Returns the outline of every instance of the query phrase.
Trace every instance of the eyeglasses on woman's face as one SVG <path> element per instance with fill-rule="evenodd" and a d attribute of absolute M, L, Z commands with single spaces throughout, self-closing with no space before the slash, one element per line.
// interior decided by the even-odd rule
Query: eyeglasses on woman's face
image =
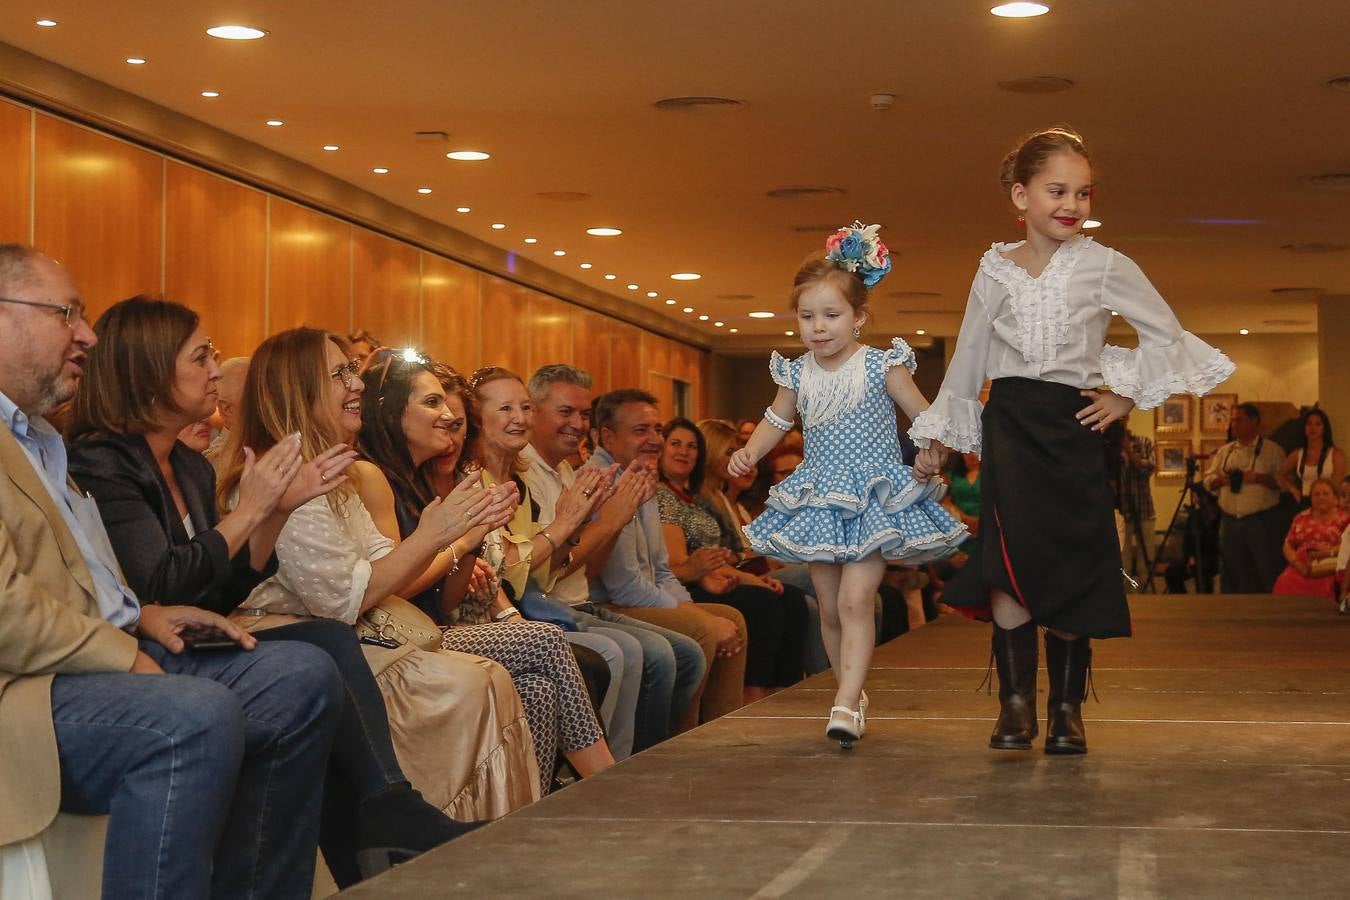
<path fill-rule="evenodd" d="M 359 376 L 360 362 L 353 360 L 336 367 L 329 374 L 333 380 L 338 381 L 349 390 L 356 390 L 361 383 Z"/>

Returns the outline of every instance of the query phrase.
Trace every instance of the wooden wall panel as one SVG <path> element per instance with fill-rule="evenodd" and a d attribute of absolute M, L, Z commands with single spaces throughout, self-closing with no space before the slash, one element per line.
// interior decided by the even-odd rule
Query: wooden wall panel
<path fill-rule="evenodd" d="M 530 290 L 527 303 L 529 357 L 527 370 L 520 373 L 526 379 L 540 366 L 553 363 L 569 363 L 574 361 L 574 337 L 573 306 L 551 296 Z"/>
<path fill-rule="evenodd" d="M 423 335 L 421 346 L 435 359 L 448 364 L 466 375 L 481 365 L 481 344 L 480 275 L 477 270 L 429 253 L 422 253 L 422 275 Z"/>
<path fill-rule="evenodd" d="M 163 157 L 44 114 L 36 116 L 35 226 L 34 245 L 67 266 L 83 296 L 92 318 L 117 301 L 139 293 L 160 294 L 162 273 Z"/>
<path fill-rule="evenodd" d="M 573 310 L 573 344 L 572 363 L 588 372 L 592 379 L 592 391 L 597 396 L 610 390 L 610 363 L 612 332 L 612 320 L 588 310 L 578 308 Z"/>
<path fill-rule="evenodd" d="M 419 250 L 405 243 L 393 240 L 361 228 L 354 228 L 352 246 L 353 329 L 366 329 L 388 346 L 399 347 L 420 344 L 421 323 L 419 289 Z"/>
<path fill-rule="evenodd" d="M 271 334 L 302 325 L 326 329 L 345 335 L 350 331 L 351 227 L 345 223 L 292 203 L 269 197 L 269 313 L 266 331 Z"/>
<path fill-rule="evenodd" d="M 267 195 L 192 167 L 169 161 L 166 175 L 165 296 L 189 306 L 201 315 L 203 324 L 224 357 L 250 355 L 266 335 L 264 328 L 267 258 Z"/>
<path fill-rule="evenodd" d="M 664 400 L 663 393 L 668 394 L 671 388 L 667 383 L 671 370 L 671 343 L 668 339 L 642 330 L 640 336 L 641 386 Z M 663 404 L 662 409 L 663 415 L 668 415 L 670 407 Z"/>
<path fill-rule="evenodd" d="M 481 364 L 506 367 L 524 378 L 528 378 L 529 352 L 528 290 L 520 285 L 493 276 L 483 275 L 481 279 L 483 326 Z"/>
<path fill-rule="evenodd" d="M 3 163 L 0 167 L 0 242 L 29 244 L 31 240 L 30 227 L 32 156 L 32 113 L 29 109 L 0 101 L 0 159 Z"/>
<path fill-rule="evenodd" d="M 611 320 L 610 333 L 610 390 L 625 388 L 645 387 L 640 350 L 641 335 L 646 334 L 637 328 L 622 322 Z"/>

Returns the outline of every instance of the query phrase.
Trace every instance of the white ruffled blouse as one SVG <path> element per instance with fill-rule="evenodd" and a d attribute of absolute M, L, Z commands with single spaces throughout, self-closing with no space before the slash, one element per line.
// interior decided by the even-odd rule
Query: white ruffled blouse
<path fill-rule="evenodd" d="M 982 408 L 978 398 L 985 380 L 1016 376 L 1092 389 L 1106 385 L 1116 393 L 1134 400 L 1139 409 L 1152 409 L 1177 392 L 1204 395 L 1228 377 L 1236 368 L 1226 355 L 1183 329 L 1170 308 L 1132 259 L 1087 237 L 1079 236 L 1060 245 L 1039 277 L 1034 278 L 1003 254 L 1021 245 L 996 243 L 984 254 L 973 282 L 954 354 L 938 395 L 930 407 L 916 418 L 908 434 L 923 448 L 933 439 L 959 452 L 980 452 Z M 1104 344 L 1113 310 L 1138 331 L 1140 348 L 1131 350 Z"/>

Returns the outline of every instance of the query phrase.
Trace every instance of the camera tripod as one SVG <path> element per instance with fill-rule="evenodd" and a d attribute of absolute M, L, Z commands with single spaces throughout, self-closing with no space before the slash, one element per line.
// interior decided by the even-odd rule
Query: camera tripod
<path fill-rule="evenodd" d="M 1186 538 L 1190 537 L 1190 545 L 1194 552 L 1196 593 L 1207 593 L 1206 584 L 1213 582 L 1205 578 L 1206 566 L 1202 517 L 1200 513 L 1200 502 L 1196 497 L 1196 492 L 1206 490 L 1197 480 L 1200 457 L 1189 455 L 1186 460 L 1185 481 L 1180 490 L 1180 496 L 1167 528 L 1157 545 L 1153 555 L 1154 560 L 1160 558 L 1169 539 L 1176 532 L 1184 509 L 1185 515 L 1185 532 L 1183 536 L 1183 564 L 1186 559 Z M 1153 585 L 1154 573 L 1145 553 L 1148 575 L 1145 587 L 1150 592 L 1157 592 Z"/>

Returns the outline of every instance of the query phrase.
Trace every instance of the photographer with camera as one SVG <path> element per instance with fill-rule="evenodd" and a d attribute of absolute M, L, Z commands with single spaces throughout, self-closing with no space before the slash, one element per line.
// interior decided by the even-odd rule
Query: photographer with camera
<path fill-rule="evenodd" d="M 1260 435 L 1260 410 L 1254 403 L 1243 403 L 1234 408 L 1231 423 L 1234 440 L 1215 451 L 1204 479 L 1205 487 L 1217 494 L 1221 515 L 1219 536 L 1222 588 L 1226 594 L 1269 593 L 1283 566 L 1282 537 L 1276 518 L 1280 492 L 1277 476 L 1286 454 L 1278 445 Z"/>

